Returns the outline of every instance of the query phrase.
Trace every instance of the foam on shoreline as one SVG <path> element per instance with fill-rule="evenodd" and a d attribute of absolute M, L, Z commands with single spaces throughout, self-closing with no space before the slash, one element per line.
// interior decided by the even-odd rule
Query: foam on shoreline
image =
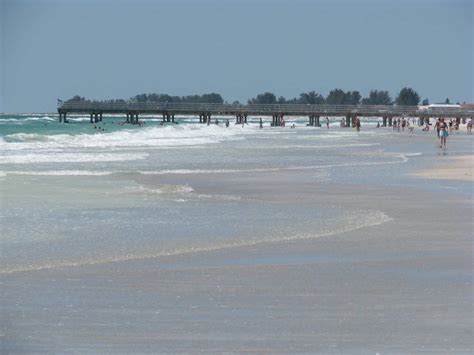
<path fill-rule="evenodd" d="M 381 211 L 360 211 L 352 216 L 348 217 L 345 225 L 334 228 L 330 230 L 324 230 L 312 233 L 304 233 L 291 235 L 265 236 L 259 238 L 246 240 L 237 239 L 206 246 L 198 246 L 172 250 L 146 252 L 100 257 L 85 257 L 78 260 L 66 260 L 48 261 L 27 265 L 13 266 L 0 269 L 0 274 L 12 274 L 22 272 L 29 272 L 71 267 L 90 266 L 118 262 L 135 261 L 182 255 L 186 254 L 217 251 L 225 249 L 244 247 L 250 247 L 262 244 L 314 239 L 328 237 L 357 230 L 368 227 L 376 226 L 390 221 L 393 219 Z"/>

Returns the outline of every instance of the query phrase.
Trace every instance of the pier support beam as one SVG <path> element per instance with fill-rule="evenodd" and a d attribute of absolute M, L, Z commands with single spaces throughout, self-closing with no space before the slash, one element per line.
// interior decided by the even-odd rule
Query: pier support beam
<path fill-rule="evenodd" d="M 90 116 L 90 123 L 93 123 L 94 122 L 93 117 L 93 113 L 91 113 Z"/>
<path fill-rule="evenodd" d="M 236 120 L 235 124 L 242 124 L 242 118 L 243 118 L 242 114 L 236 114 Z"/>
<path fill-rule="evenodd" d="M 282 120 L 284 115 L 282 114 L 276 114 L 272 116 L 272 122 L 271 126 L 281 126 Z"/>
<path fill-rule="evenodd" d="M 317 127 L 321 127 L 320 121 L 320 117 L 319 115 L 315 115 L 314 118 L 314 126 Z"/>
<path fill-rule="evenodd" d="M 387 125 L 387 116 L 383 116 L 382 119 L 383 122 L 382 125 L 384 127 L 388 126 Z"/>
<path fill-rule="evenodd" d="M 97 123 L 99 122 L 98 113 L 94 113 L 94 122 Z"/>
<path fill-rule="evenodd" d="M 104 114 L 100 113 L 99 114 L 99 121 L 102 122 L 102 115 Z"/>
<path fill-rule="evenodd" d="M 347 114 L 346 117 L 346 122 L 345 127 L 351 127 L 351 118 L 350 114 Z"/>
<path fill-rule="evenodd" d="M 389 117 L 388 120 L 388 126 L 392 127 L 390 126 L 392 126 L 393 117 Z"/>
<path fill-rule="evenodd" d="M 310 115 L 309 118 L 309 122 L 308 126 L 313 126 L 320 127 L 320 116 L 316 115 Z"/>
<path fill-rule="evenodd" d="M 208 125 L 210 124 L 211 116 L 209 113 L 204 113 L 199 115 L 199 122 L 205 124 L 207 123 Z"/>

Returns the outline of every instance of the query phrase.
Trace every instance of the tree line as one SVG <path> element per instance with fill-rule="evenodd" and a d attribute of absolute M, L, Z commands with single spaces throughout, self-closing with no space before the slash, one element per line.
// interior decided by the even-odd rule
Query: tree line
<path fill-rule="evenodd" d="M 388 91 L 380 90 L 371 90 L 368 96 L 363 98 L 359 91 L 345 91 L 341 89 L 332 89 L 326 97 L 315 91 L 310 91 L 302 93 L 297 97 L 291 99 L 287 99 L 282 96 L 277 97 L 274 93 L 266 92 L 257 95 L 246 102 L 249 104 L 318 104 L 341 105 L 391 105 L 395 104 L 399 106 L 415 106 L 419 104 L 420 100 L 419 94 L 411 88 L 405 86 L 398 94 L 394 101 Z M 175 96 L 166 94 L 148 93 L 142 93 L 134 96 L 127 100 L 119 99 L 104 100 L 99 102 L 115 103 L 138 102 L 136 103 L 157 102 L 186 103 L 227 103 L 220 94 L 215 93 L 211 93 L 199 95 Z M 76 102 L 80 101 L 89 102 L 98 102 L 77 95 L 66 102 Z M 425 98 L 422 105 L 428 105 L 429 101 Z M 233 104 L 240 104 L 240 101 L 234 101 Z M 449 99 L 446 99 L 446 103 L 449 103 Z"/>
<path fill-rule="evenodd" d="M 267 92 L 260 94 L 253 98 L 248 100 L 248 104 L 318 104 L 341 105 L 392 105 L 394 104 L 404 106 L 417 105 L 420 101 L 420 97 L 417 92 L 410 88 L 403 88 L 398 94 L 395 100 L 392 99 L 388 91 L 378 90 L 371 90 L 368 97 L 362 98 L 359 91 L 345 91 L 341 89 L 332 89 L 326 97 L 314 91 L 301 93 L 299 97 L 291 99 L 286 99 L 281 96 L 277 98 L 273 93 Z"/>

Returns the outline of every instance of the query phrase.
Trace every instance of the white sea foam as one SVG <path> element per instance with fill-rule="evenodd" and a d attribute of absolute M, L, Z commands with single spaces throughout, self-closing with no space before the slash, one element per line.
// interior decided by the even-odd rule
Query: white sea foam
<path fill-rule="evenodd" d="M 39 154 L 27 153 L 29 154 L 15 155 L 6 155 L 1 157 L 0 164 L 19 164 L 42 163 L 57 163 L 80 162 L 102 162 L 125 161 L 146 159 L 149 153 L 73 153 Z"/>
<path fill-rule="evenodd" d="M 33 171 L 26 170 L 24 171 L 6 171 L 0 172 L 0 176 L 15 175 L 21 175 L 44 176 L 106 176 L 115 173 L 111 171 L 100 171 L 78 170 L 55 170 Z"/>
<path fill-rule="evenodd" d="M 175 169 L 153 170 L 148 171 L 144 170 L 137 170 L 129 171 L 121 170 L 101 171 L 79 170 L 51 170 L 37 171 L 27 170 L 21 171 L 17 170 L 13 171 L 1 171 L 0 176 L 14 175 L 65 176 L 72 176 L 76 175 L 81 176 L 104 176 L 114 174 L 130 174 L 153 175 L 170 175 L 175 174 L 179 175 L 196 174 L 224 174 L 247 173 L 260 173 L 281 171 L 288 170 L 314 170 L 330 168 L 366 166 L 376 165 L 399 164 L 408 162 L 409 158 L 422 155 L 419 151 L 414 153 L 395 153 L 391 156 L 394 160 L 390 160 L 371 162 L 364 162 L 329 164 L 299 166 L 277 167 L 238 169 Z M 90 154 L 80 154 L 71 161 L 69 156 L 63 157 L 64 161 L 82 162 L 83 161 L 116 161 L 142 159 L 146 159 L 147 153 L 120 154 L 110 153 L 108 154 L 100 154 L 96 157 L 91 157 Z M 38 155 L 29 156 L 18 156 L 18 164 L 32 162 Z M 60 162 L 61 157 L 54 155 L 45 155 L 42 162 Z M 79 160 L 81 159 L 90 159 L 88 160 Z"/>
<path fill-rule="evenodd" d="M 154 259 L 167 256 L 174 256 L 193 253 L 210 252 L 226 249 L 242 247 L 250 247 L 267 243 L 276 243 L 290 241 L 322 238 L 345 233 L 369 227 L 377 226 L 392 220 L 393 219 L 381 211 L 373 211 L 362 210 L 360 211 L 351 211 L 350 214 L 346 214 L 345 221 L 337 226 L 312 233 L 268 235 L 249 239 L 240 239 L 218 242 L 210 245 L 186 247 L 167 250 L 162 250 L 146 252 L 141 252 L 107 256 L 93 257 L 84 257 L 74 260 L 66 260 L 48 261 L 31 264 L 10 266 L 6 265 L 0 270 L 0 274 L 9 274 L 21 272 L 28 272 L 71 267 L 106 264 L 108 263 Z"/>
<path fill-rule="evenodd" d="M 37 116 L 29 116 L 31 117 L 15 118 L 2 118 L 0 119 L 0 123 L 5 123 L 3 124 L 10 123 L 27 123 L 33 121 L 46 121 L 51 122 L 56 121 L 56 119 L 52 117 L 46 116 L 41 116 L 43 117 Z"/>
<path fill-rule="evenodd" d="M 141 185 L 131 186 L 125 188 L 121 193 L 126 194 L 188 194 L 194 191 L 194 189 L 187 185 L 162 185 L 158 188 L 154 188 Z"/>
<path fill-rule="evenodd" d="M 149 127 L 138 130 L 132 130 L 126 129 L 119 131 L 108 133 L 71 135 L 67 134 L 44 135 L 38 134 L 17 133 L 4 136 L 0 143 L 0 150 L 8 150 L 43 149 L 60 148 L 64 149 L 73 148 L 103 148 L 126 147 L 151 147 L 184 146 L 208 144 L 218 143 L 227 140 L 242 140 L 244 135 L 254 134 L 259 131 L 253 130 L 248 130 L 235 128 L 230 130 L 220 126 L 187 125 L 180 126 L 153 127 Z"/>

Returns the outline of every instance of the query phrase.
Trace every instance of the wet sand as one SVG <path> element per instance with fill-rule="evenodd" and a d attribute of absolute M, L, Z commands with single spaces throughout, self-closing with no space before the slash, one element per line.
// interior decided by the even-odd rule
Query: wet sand
<path fill-rule="evenodd" d="M 473 353 L 472 295 L 472 200 L 455 192 L 440 200 L 437 193 L 418 189 L 376 186 L 299 183 L 290 185 L 298 171 L 275 176 L 262 174 L 220 175 L 218 179 L 208 177 L 192 180 L 196 193 L 224 193 L 262 200 L 269 204 L 284 204 L 294 200 L 309 206 L 317 200 L 319 204 L 382 211 L 392 219 L 382 224 L 322 238 L 277 242 L 168 257 L 2 275 L 2 351 L 21 353 L 35 352 L 58 353 L 165 353 L 170 352 L 321 353 L 406 353 L 410 352 Z M 184 176 L 164 176 L 159 183 L 186 181 Z"/>
<path fill-rule="evenodd" d="M 474 169 L 474 155 L 465 155 L 461 156 L 452 157 L 448 156 L 443 158 L 440 160 L 441 166 L 433 168 L 420 171 L 413 174 L 413 175 L 421 178 L 432 179 L 452 180 L 469 181 L 474 182 L 474 177 L 473 173 Z"/>

